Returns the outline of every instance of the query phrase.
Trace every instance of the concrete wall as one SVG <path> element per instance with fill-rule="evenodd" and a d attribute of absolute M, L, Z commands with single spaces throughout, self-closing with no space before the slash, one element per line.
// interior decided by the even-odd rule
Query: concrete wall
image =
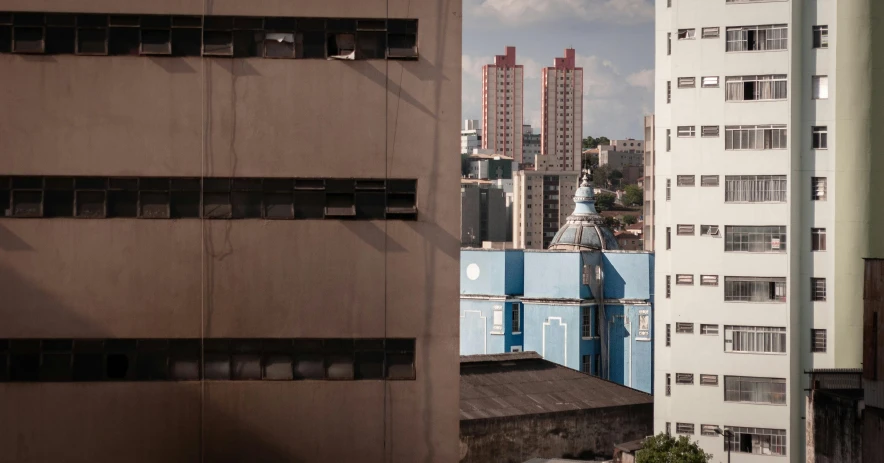
<path fill-rule="evenodd" d="M 475 420 L 462 420 L 460 430 L 462 463 L 483 463 L 492 461 L 502 463 L 520 463 L 535 457 L 589 459 L 596 457 L 611 458 L 615 444 L 641 438 L 651 434 L 653 406 L 649 404 L 643 404 L 609 408 Z"/>
<path fill-rule="evenodd" d="M 457 303 L 458 233 L 458 134 L 461 86 L 461 2 L 457 0 L 391 0 L 246 3 L 224 0 L 211 2 L 206 14 L 341 17 L 403 17 L 419 19 L 420 60 L 412 62 L 242 59 L 0 55 L 1 82 L 0 105 L 17 109 L 0 115 L 0 174 L 13 175 L 388 177 L 417 178 L 419 214 L 417 222 L 93 220 L 56 219 L 0 220 L 0 337 L 362 337 L 416 337 L 416 380 L 396 382 L 177 383 L 0 384 L 1 461 L 239 461 L 455 461 L 458 389 L 457 322 L 452 311 Z M 1 0 L 0 10 L 203 14 L 206 3 L 197 0 L 144 2 L 97 0 Z"/>
<path fill-rule="evenodd" d="M 863 437 L 862 418 L 860 412 L 860 396 L 853 397 L 841 395 L 834 391 L 814 390 L 807 398 L 807 463 L 839 463 L 862 462 Z"/>

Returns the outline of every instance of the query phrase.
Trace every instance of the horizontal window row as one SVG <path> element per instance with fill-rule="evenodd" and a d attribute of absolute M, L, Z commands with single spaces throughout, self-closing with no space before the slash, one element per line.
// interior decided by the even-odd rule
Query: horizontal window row
<path fill-rule="evenodd" d="M 785 175 L 738 175 L 736 176 L 725 176 L 725 202 L 732 203 L 785 202 L 787 191 L 786 186 L 787 180 Z M 812 182 L 812 199 L 816 200 L 825 199 L 826 183 L 824 177 L 813 177 Z M 677 175 L 676 182 L 677 187 L 694 187 L 696 183 L 696 175 Z M 719 186 L 719 175 L 701 175 L 701 186 L 708 187 Z M 670 184 L 668 179 L 666 195 L 667 200 L 671 199 Z"/>
<path fill-rule="evenodd" d="M 298 219 L 415 220 L 417 215 L 416 200 L 416 180 L 396 179 L 206 178 L 141 177 L 137 178 L 105 177 L 54 177 L 15 176 L 0 178 L 0 217 L 41 218 L 69 217 L 84 218 L 134 218 L 157 219 L 199 218 L 214 219 Z"/>
<path fill-rule="evenodd" d="M 785 302 L 786 281 L 784 277 L 730 277 L 726 276 L 724 288 L 724 302 Z M 825 300 L 825 279 L 815 278 L 812 281 L 812 300 L 819 301 Z M 700 275 L 700 286 L 719 286 L 719 275 Z M 676 285 L 694 285 L 694 274 L 676 274 Z"/>
<path fill-rule="evenodd" d="M 724 326 L 724 352 L 767 353 L 786 353 L 786 328 L 774 327 L 740 326 Z M 719 325 L 711 324 L 700 324 L 700 335 L 719 336 Z M 675 328 L 677 334 L 694 334 L 694 322 L 678 322 Z M 671 346 L 670 325 L 666 324 L 666 346 Z M 825 345 L 825 330 L 814 330 L 823 332 L 821 337 L 823 349 Z"/>
<path fill-rule="evenodd" d="M 746 51 L 786 50 L 788 45 L 788 26 L 784 24 L 774 25 L 726 27 L 726 52 Z M 720 38 L 720 27 L 702 27 L 700 36 L 704 39 Z M 677 40 L 692 40 L 696 38 L 696 28 L 684 28 L 677 31 Z"/>
<path fill-rule="evenodd" d="M 219 339 L 0 339 L 0 381 L 27 382 L 158 381 L 235 380 L 367 380 L 372 379 L 415 380 L 415 339 Z"/>
<path fill-rule="evenodd" d="M 788 142 L 786 124 L 774 125 L 730 126 L 725 126 L 725 150 L 765 150 L 786 149 Z M 812 126 L 810 145 L 811 149 L 828 149 L 828 126 Z M 700 135 L 704 138 L 717 138 L 720 134 L 720 126 L 700 126 Z M 696 126 L 677 126 L 676 132 L 678 138 L 695 137 L 697 133 Z"/>
<path fill-rule="evenodd" d="M 0 53 L 104 55 L 251 57 L 311 59 L 417 59 L 417 19 L 357 19 L 224 16 L 138 15 L 14 12 L 0 14 Z"/>
<path fill-rule="evenodd" d="M 748 427 L 725 426 L 723 431 L 719 426 L 712 424 L 701 424 L 701 434 L 705 436 L 724 435 L 724 451 L 762 455 L 770 455 L 785 456 L 787 447 L 786 436 L 786 431 L 781 429 L 754 428 Z M 676 422 L 676 434 L 693 435 L 696 431 L 693 423 Z M 666 422 L 666 433 L 670 432 L 670 423 Z"/>

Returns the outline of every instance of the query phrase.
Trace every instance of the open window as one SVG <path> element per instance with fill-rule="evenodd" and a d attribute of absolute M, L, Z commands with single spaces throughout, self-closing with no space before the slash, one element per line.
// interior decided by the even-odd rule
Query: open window
<path fill-rule="evenodd" d="M 370 20 L 366 19 L 357 21 L 356 42 L 356 59 L 364 60 L 369 59 L 384 59 L 386 47 L 386 20 Z"/>
<path fill-rule="evenodd" d="M 294 207 L 292 190 L 293 182 L 291 179 L 273 179 L 269 178 L 263 180 L 263 186 L 264 192 L 263 196 L 264 218 L 269 219 L 294 219 Z"/>
<path fill-rule="evenodd" d="M 74 217 L 74 179 L 69 177 L 45 177 L 45 185 L 43 211 L 43 217 Z"/>
<path fill-rule="evenodd" d="M 170 217 L 174 219 L 183 218 L 200 218 L 201 198 L 200 191 L 201 187 L 201 183 L 199 178 L 171 178 L 170 213 Z"/>
<path fill-rule="evenodd" d="M 169 379 L 179 381 L 200 379 L 200 339 L 174 339 L 170 341 L 169 354 Z"/>
<path fill-rule="evenodd" d="M 348 218 L 356 216 L 354 196 L 354 180 L 326 180 L 326 193 L 325 216 L 335 218 Z"/>
<path fill-rule="evenodd" d="M 384 219 L 386 206 L 385 183 L 383 180 L 357 180 L 355 186 L 355 217 L 358 219 L 375 219 L 380 220 Z"/>
<path fill-rule="evenodd" d="M 303 53 L 299 53 L 299 57 L 310 59 L 317 59 L 326 58 L 327 45 L 326 28 L 326 20 L 317 18 L 301 18 L 298 23 L 298 32 L 299 40 L 303 45 Z"/>
<path fill-rule="evenodd" d="M 109 178 L 107 205 L 107 217 L 126 217 L 131 218 L 138 217 L 138 178 Z"/>
<path fill-rule="evenodd" d="M 327 339 L 325 342 L 325 355 L 326 375 L 327 379 L 334 380 L 350 380 L 354 379 L 354 339 Z"/>
<path fill-rule="evenodd" d="M 294 179 L 294 210 L 296 219 L 322 219 L 325 215 L 325 181 L 321 179 Z"/>
<path fill-rule="evenodd" d="M 234 18 L 223 16 L 206 16 L 204 20 L 203 37 L 203 47 L 202 54 L 208 56 L 233 56 L 234 52 L 233 34 Z"/>
<path fill-rule="evenodd" d="M 265 58 L 294 58 L 298 57 L 295 30 L 296 22 L 294 18 L 267 18 L 265 21 L 265 31 L 263 35 L 263 53 Z"/>
<path fill-rule="evenodd" d="M 415 379 L 415 367 L 414 363 L 415 357 L 415 339 L 386 339 L 386 378 L 390 380 L 411 380 Z"/>
<path fill-rule="evenodd" d="M 228 219 L 232 217 L 231 194 L 231 185 L 230 179 L 224 178 L 207 178 L 203 180 L 203 217 L 210 219 Z"/>
<path fill-rule="evenodd" d="M 264 27 L 264 18 L 258 17 L 234 17 L 233 46 L 233 56 L 238 58 L 251 57 L 259 57 L 263 56 Z"/>
<path fill-rule="evenodd" d="M 168 379 L 169 344 L 168 340 L 161 339 L 137 340 L 137 354 L 135 368 L 136 379 L 141 381 L 164 380 Z"/>
<path fill-rule="evenodd" d="M 76 217 L 85 218 L 104 218 L 106 215 L 106 201 L 107 179 L 99 177 L 84 177 L 75 179 L 75 213 Z"/>
<path fill-rule="evenodd" d="M 71 14 L 46 14 L 46 21 L 45 53 L 49 54 L 71 54 L 75 53 L 76 47 L 76 16 Z"/>
<path fill-rule="evenodd" d="M 140 17 L 136 15 L 111 15 L 109 19 L 109 32 L 108 47 L 110 55 L 139 55 L 141 47 Z"/>
<path fill-rule="evenodd" d="M 262 377 L 261 350 L 261 344 L 260 340 L 239 339 L 231 340 L 231 379 L 236 380 L 260 380 Z"/>
<path fill-rule="evenodd" d="M 234 178 L 232 181 L 231 206 L 231 211 L 232 217 L 237 219 L 246 218 L 262 218 L 262 188 L 261 179 L 255 178 Z"/>
<path fill-rule="evenodd" d="M 42 217 L 43 209 L 43 179 L 40 177 L 14 177 L 12 181 L 11 202 L 12 216 L 19 217 Z"/>
<path fill-rule="evenodd" d="M 417 27 L 418 23 L 416 19 L 389 19 L 387 22 L 387 52 L 386 57 L 389 59 L 418 59 L 417 38 Z"/>
<path fill-rule="evenodd" d="M 384 379 L 384 341 L 381 339 L 357 339 L 355 342 L 355 379 Z"/>
<path fill-rule="evenodd" d="M 230 341 L 227 339 L 205 339 L 203 347 L 204 351 L 202 368 L 203 372 L 203 377 L 207 380 L 231 380 L 231 374 Z"/>
<path fill-rule="evenodd" d="M 140 178 L 139 198 L 140 217 L 147 219 L 165 219 L 170 217 L 170 178 Z"/>
<path fill-rule="evenodd" d="M 77 16 L 77 42 L 76 53 L 82 55 L 108 55 L 108 16 L 100 14 L 81 14 Z"/>
<path fill-rule="evenodd" d="M 294 341 L 293 348 L 293 379 L 297 380 L 304 379 L 325 379 L 325 373 L 322 340 L 301 339 Z"/>
<path fill-rule="evenodd" d="M 13 21 L 11 13 L 0 13 L 0 53 L 8 53 L 12 51 L 12 39 Z"/>
<path fill-rule="evenodd" d="M 392 179 L 387 181 L 387 203 L 386 208 L 387 218 L 401 219 L 406 220 L 415 220 L 417 215 L 416 202 L 416 180 L 394 180 Z"/>
<path fill-rule="evenodd" d="M 356 53 L 356 20 L 350 19 L 329 19 L 327 22 L 327 55 L 329 59 L 354 60 Z"/>
<path fill-rule="evenodd" d="M 263 340 L 263 378 L 269 380 L 292 380 L 293 376 L 292 361 L 293 363 L 292 350 L 292 341 L 288 339 L 276 339 L 272 340 Z"/>
<path fill-rule="evenodd" d="M 40 13 L 15 13 L 13 16 L 12 51 L 16 53 L 30 53 L 41 54 L 45 52 L 45 36 L 44 15 Z"/>
<path fill-rule="evenodd" d="M 172 18 L 171 40 L 172 39 L 171 47 L 173 56 L 201 56 L 202 52 L 202 18 L 198 16 L 176 16 Z M 165 16 L 156 17 L 157 21 L 157 26 L 164 23 L 162 20 Z"/>

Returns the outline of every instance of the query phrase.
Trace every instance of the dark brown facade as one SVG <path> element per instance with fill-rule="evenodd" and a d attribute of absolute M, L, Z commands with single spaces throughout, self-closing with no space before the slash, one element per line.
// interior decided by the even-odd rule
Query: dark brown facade
<path fill-rule="evenodd" d="M 157 1 L 0 1 L 0 12 L 14 12 L 317 18 L 417 19 L 417 59 L 357 59 L 352 61 L 243 57 L 0 53 L 0 105 L 11 110 L 0 112 L 0 177 L 7 177 L 9 200 L 0 218 L 0 346 L 6 346 L 6 381 L 0 381 L 0 462 L 73 461 L 454 461 L 457 457 L 458 409 L 457 304 L 459 163 L 456 155 L 460 114 L 461 2 L 456 0 L 331 0 L 319 2 Z M 213 201 L 205 187 L 193 197 L 201 207 L 194 217 L 153 220 L 144 208 L 156 194 L 139 191 L 136 216 L 111 215 L 113 193 L 108 185 L 99 219 L 90 217 L 85 203 L 76 203 L 73 216 L 47 216 L 45 203 L 37 217 L 13 217 L 29 206 L 18 202 L 15 182 L 25 177 L 134 178 L 320 179 L 382 179 L 379 195 L 387 194 L 385 218 L 341 217 L 327 190 L 324 217 L 270 221 L 267 191 L 259 201 L 261 212 L 215 216 L 205 207 Z M 413 379 L 359 379 L 359 353 L 349 353 L 358 373 L 347 379 L 293 380 L 272 382 L 231 371 L 225 381 L 208 379 L 207 343 L 228 340 L 232 370 L 239 355 L 260 360 L 259 378 L 265 378 L 271 361 L 266 353 L 236 352 L 239 340 L 252 339 L 264 347 L 275 341 L 413 340 Z M 73 340 L 73 363 L 98 355 L 110 369 L 109 346 L 120 340 L 199 341 L 199 380 L 140 381 L 134 372 L 114 382 L 109 369 L 99 381 L 9 380 L 37 358 L 44 369 L 54 341 Z M 415 216 L 398 217 L 387 188 L 391 179 L 413 180 Z M 105 350 L 78 354 L 75 349 L 86 341 L 102 341 Z M 38 340 L 38 351 L 16 351 L 26 340 Z M 165 373 L 175 376 L 172 353 Z"/>

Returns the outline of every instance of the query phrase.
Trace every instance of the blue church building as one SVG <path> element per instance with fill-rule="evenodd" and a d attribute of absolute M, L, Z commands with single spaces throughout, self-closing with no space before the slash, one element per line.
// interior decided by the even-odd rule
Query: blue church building
<path fill-rule="evenodd" d="M 652 394 L 653 354 L 653 287 L 654 255 L 648 252 L 619 250 L 613 235 L 603 224 L 603 219 L 595 210 L 593 192 L 585 175 L 574 197 L 575 209 L 546 250 L 465 248 L 461 250 L 460 341 L 461 355 L 535 351 L 548 360 Z"/>

